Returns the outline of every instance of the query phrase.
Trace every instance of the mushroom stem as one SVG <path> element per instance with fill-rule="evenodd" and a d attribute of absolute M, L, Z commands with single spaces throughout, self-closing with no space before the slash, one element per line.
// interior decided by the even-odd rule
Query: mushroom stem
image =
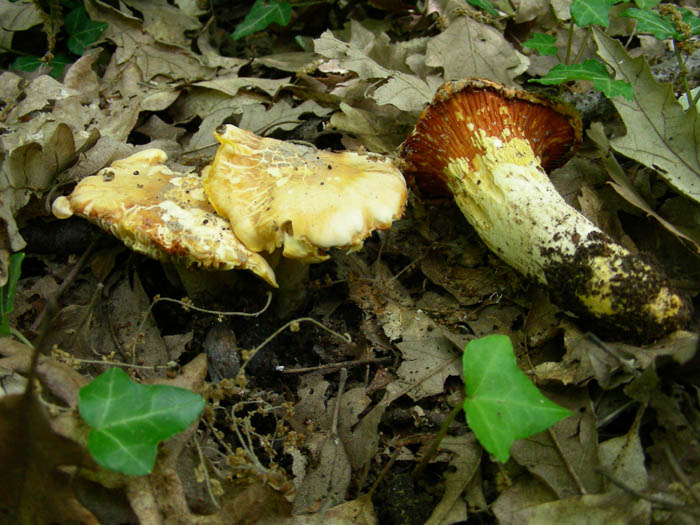
<path fill-rule="evenodd" d="M 647 339 L 659 336 L 681 326 L 688 318 L 690 309 L 686 300 L 671 290 L 666 279 L 654 268 L 615 242 L 579 212 L 565 202 L 548 178 L 540 159 L 547 156 L 546 141 L 549 136 L 559 136 L 554 142 L 561 158 L 562 138 L 567 134 L 552 123 L 563 116 L 550 104 L 532 95 L 511 90 L 486 81 L 467 81 L 442 87 L 402 147 L 404 157 L 418 182 L 432 174 L 429 184 L 434 188 L 436 179 L 447 186 L 464 215 L 490 249 L 513 268 L 547 286 L 553 302 L 567 311 L 598 320 L 595 328 Z M 537 121 L 552 132 L 533 136 L 528 127 Z M 529 112 L 545 112 L 534 118 Z"/>
<path fill-rule="evenodd" d="M 565 202 L 544 172 L 526 141 L 517 138 L 506 143 L 491 137 L 484 137 L 484 155 L 476 159 L 473 171 L 464 159 L 456 159 L 445 168 L 446 180 L 458 206 L 484 242 L 505 262 L 522 273 L 548 286 L 554 302 L 578 314 L 590 315 L 615 326 L 635 327 L 634 320 L 652 324 L 643 330 L 674 321 L 684 309 L 684 302 L 671 291 L 655 269 L 615 242 L 584 216 Z"/>

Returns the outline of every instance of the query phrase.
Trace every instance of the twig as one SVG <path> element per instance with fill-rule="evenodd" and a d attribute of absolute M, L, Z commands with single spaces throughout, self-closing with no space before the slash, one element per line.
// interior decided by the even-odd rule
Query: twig
<path fill-rule="evenodd" d="M 208 469 L 207 469 L 204 456 L 197 438 L 195 435 L 193 441 L 197 450 L 200 461 L 202 467 L 203 475 L 208 494 L 211 500 L 218 510 L 222 507 L 214 495 L 212 489 L 211 484 L 211 480 Z"/>
<path fill-rule="evenodd" d="M 669 442 L 663 441 L 663 449 L 669 463 L 674 474 L 690 495 L 696 504 L 700 505 L 700 499 L 692 484 L 683 471 L 679 464 L 668 443 Z"/>
<path fill-rule="evenodd" d="M 585 487 L 581 481 L 579 477 L 566 457 L 561 447 L 557 437 L 552 427 L 549 427 L 547 430 L 549 435 L 553 442 L 557 451 L 563 462 L 567 471 L 570 475 L 576 484 L 579 490 L 582 495 L 586 495 L 587 491 Z"/>
<path fill-rule="evenodd" d="M 338 449 L 343 447 L 339 440 L 337 427 L 342 399 L 347 379 L 348 373 L 346 368 L 341 368 L 340 373 L 338 391 L 331 424 L 330 436 L 333 446 L 333 456 L 330 468 L 330 474 L 327 485 L 327 491 L 328 495 L 322 505 L 318 513 L 317 524 L 324 524 L 325 513 L 333 503 L 332 496 L 334 491 L 335 479 L 334 475 L 339 452 Z"/>
<path fill-rule="evenodd" d="M 417 464 L 412 473 L 412 478 L 414 481 L 419 479 L 422 475 L 429 462 L 434 456 L 437 451 L 442 440 L 446 434 L 450 425 L 463 408 L 461 403 L 458 403 L 451 411 L 446 419 L 441 426 L 437 435 L 433 439 L 429 447 L 423 455 L 419 463 Z"/>
<path fill-rule="evenodd" d="M 129 350 L 128 348 L 127 353 L 131 353 L 132 359 L 135 362 L 137 339 L 142 332 L 149 315 L 150 315 L 154 306 L 159 302 L 172 302 L 178 304 L 186 309 L 191 309 L 198 312 L 222 316 L 231 316 L 256 317 L 265 312 L 271 303 L 272 297 L 272 293 L 267 291 L 267 301 L 264 307 L 259 311 L 251 313 L 235 311 L 220 311 L 201 308 L 182 300 L 171 298 L 156 296 L 149 306 L 143 314 L 137 330 L 134 335 Z"/>
<path fill-rule="evenodd" d="M 293 331 L 298 331 L 300 322 L 309 322 L 316 325 L 329 333 L 338 337 L 347 343 L 351 343 L 352 341 L 351 337 L 347 334 L 343 335 L 325 326 L 315 319 L 308 317 L 303 317 L 292 320 L 286 323 L 274 332 L 259 345 L 251 351 L 246 360 L 242 365 L 239 371 L 239 375 L 242 375 L 246 366 L 260 350 L 287 328 L 289 328 Z"/>
<path fill-rule="evenodd" d="M 392 454 L 392 455 L 387 463 L 382 469 L 378 475 L 377 478 L 368 492 L 368 496 L 371 498 L 379 484 L 386 475 L 393 465 L 398 456 L 400 451 L 400 447 L 397 447 Z"/>
<path fill-rule="evenodd" d="M 333 418 L 331 428 L 331 434 L 336 441 L 337 439 L 337 427 L 341 403 L 342 398 L 342 394 L 344 393 L 345 386 L 348 376 L 348 372 L 346 368 L 341 368 L 339 382 L 337 400 L 334 410 Z"/>
<path fill-rule="evenodd" d="M 682 512 L 686 513 L 700 520 L 700 512 L 694 509 L 695 505 L 691 505 L 683 503 L 678 503 L 666 500 L 657 496 L 646 494 L 628 485 L 624 482 L 616 478 L 606 469 L 594 466 L 594 470 L 607 478 L 612 483 L 623 490 L 639 498 L 650 502 L 658 507 Z"/>
<path fill-rule="evenodd" d="M 154 299 L 153 304 L 154 305 L 158 302 L 172 302 L 178 304 L 184 308 L 184 309 L 197 311 L 197 312 L 223 316 L 257 317 L 266 311 L 270 304 L 272 299 L 272 294 L 269 290 L 267 293 L 267 300 L 265 306 L 259 311 L 251 313 L 236 311 L 222 311 L 206 309 L 201 307 L 198 307 L 186 301 L 172 298 L 156 296 Z"/>
<path fill-rule="evenodd" d="M 74 281 L 85 263 L 95 248 L 97 242 L 95 239 L 88 247 L 56 290 L 53 295 L 50 301 L 46 304 L 45 308 L 41 311 L 30 328 L 32 332 L 37 333 L 46 316 L 49 305 L 52 299 L 57 309 L 58 302 L 61 296 L 65 291 Z"/>
<path fill-rule="evenodd" d="M 374 364 L 394 361 L 394 357 L 383 357 L 381 358 L 371 358 L 327 364 L 310 367 L 296 368 L 284 368 L 280 367 L 280 372 L 284 374 L 295 374 L 312 372 L 317 371 L 332 372 L 342 368 L 347 368 L 369 364 Z"/>

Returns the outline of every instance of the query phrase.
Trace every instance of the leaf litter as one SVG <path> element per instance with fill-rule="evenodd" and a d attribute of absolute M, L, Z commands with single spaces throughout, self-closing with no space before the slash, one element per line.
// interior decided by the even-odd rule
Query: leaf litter
<path fill-rule="evenodd" d="M 559 48 L 565 43 L 558 23 L 568 21 L 568 2 L 532 1 L 502 10 L 506 18 L 491 18 L 456 0 L 428 1 L 425 15 L 384 1 L 364 12 L 321 14 L 312 6 L 294 8 L 304 15 L 232 44 L 228 36 L 246 13 L 220 6 L 205 15 L 196 2 L 124 2 L 118 7 L 96 0 L 85 0 L 90 20 L 108 23 L 104 34 L 57 80 L 42 74 L 3 72 L 0 79 L 2 261 L 21 249 L 28 253 L 11 320 L 42 352 L 34 366 L 31 349 L 7 338 L 0 343 L 2 387 L 33 373 L 41 385 L 36 397 L 3 396 L 0 455 L 15 462 L 3 475 L 9 488 L 1 504 L 19 518 L 42 523 L 63 516 L 89 523 L 155 522 L 206 523 L 453 523 L 470 519 L 514 523 L 581 519 L 689 523 L 698 516 L 697 355 L 698 338 L 693 326 L 646 345 L 596 338 L 594 327 L 555 308 L 544 293 L 492 256 L 451 203 L 414 197 L 403 220 L 367 241 L 363 250 L 310 268 L 302 296 L 282 319 L 281 298 L 265 310 L 266 286 L 247 276 L 227 277 L 225 290 L 219 273 L 194 275 L 200 286 L 194 303 L 157 300 L 184 296 L 183 276 L 127 251 L 107 236 L 80 231 L 71 253 L 62 252 L 51 235 L 32 235 L 52 225 L 47 205 L 76 181 L 144 147 L 164 148 L 177 166 L 199 171 L 214 156 L 212 130 L 229 122 L 264 135 L 309 141 L 323 148 L 395 152 L 442 81 L 472 76 L 523 85 L 523 74 L 542 74 L 546 62 L 515 43 L 526 25 L 556 34 Z M 569 166 L 568 192 L 633 247 L 640 246 L 692 295 L 700 289 L 695 256 L 674 257 L 688 246 L 696 253 L 700 234 L 695 186 L 695 109 L 683 113 L 669 84 L 656 83 L 634 49 L 628 51 L 596 29 L 582 57 L 600 56 L 619 77 L 635 83 L 638 100 L 612 99 L 621 120 L 608 117 L 591 126 L 593 140 Z M 152 473 L 138 479 L 110 472 L 93 462 L 85 448 L 87 433 L 77 414 L 77 390 L 113 362 L 122 363 L 134 379 L 189 388 L 208 399 L 201 422 L 162 444 Z M 461 416 L 452 421 L 434 456 L 426 453 L 453 407 L 461 404 L 460 353 L 470 339 L 494 333 L 508 334 L 517 346 L 518 364 L 548 397 L 574 413 L 546 432 L 515 443 L 509 463 L 500 466 L 484 454 Z M 3 8 L 15 14 L 0 34 L 5 49 L 22 44 L 25 31 L 42 23 L 36 6 L 23 2 Z M 300 49 L 290 37 L 317 18 L 326 21 Z M 238 367 L 212 361 L 235 353 L 246 365 L 245 383 L 237 379 Z M 260 346 L 292 317 L 309 314 L 324 327 L 295 322 Z M 639 40 L 648 61 L 663 61 L 662 50 Z M 590 178 L 600 158 L 612 181 Z M 32 493 L 33 479 L 50 480 L 41 493 Z M 589 87 L 577 83 L 570 96 L 584 98 Z M 257 315 L 221 317 L 216 311 L 234 311 Z M 428 461 L 419 478 L 411 474 L 422 460 Z M 584 42 L 583 30 L 574 33 L 574 42 Z M 619 26 L 608 34 L 629 35 Z M 220 326 L 235 336 L 222 339 Z"/>

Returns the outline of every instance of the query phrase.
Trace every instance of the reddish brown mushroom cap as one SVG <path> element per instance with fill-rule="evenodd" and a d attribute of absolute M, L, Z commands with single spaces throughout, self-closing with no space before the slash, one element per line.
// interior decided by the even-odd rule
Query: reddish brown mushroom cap
<path fill-rule="evenodd" d="M 506 143 L 515 138 L 527 140 L 544 169 L 548 171 L 563 165 L 574 153 L 581 139 L 581 120 L 577 113 L 567 105 L 547 99 L 539 95 L 511 88 L 484 79 L 468 79 L 444 83 L 439 89 L 430 105 L 422 113 L 413 131 L 401 146 L 401 155 L 405 162 L 404 168 L 425 195 L 445 195 L 449 193 L 445 184 L 444 168 L 452 161 L 458 158 L 471 160 L 483 151 L 483 136 L 495 137 Z"/>

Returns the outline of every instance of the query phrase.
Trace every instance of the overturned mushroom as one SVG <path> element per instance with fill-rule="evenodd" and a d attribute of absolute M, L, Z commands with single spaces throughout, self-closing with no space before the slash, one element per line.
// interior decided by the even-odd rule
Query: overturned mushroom
<path fill-rule="evenodd" d="M 204 187 L 210 201 L 218 213 L 228 218 L 235 234 L 250 250 L 272 252 L 282 246 L 284 256 L 308 262 L 318 262 L 328 258 L 327 249 L 340 248 L 350 251 L 360 249 L 364 239 L 376 229 L 386 229 L 402 215 L 406 199 L 406 187 L 402 174 L 390 160 L 382 156 L 352 152 L 335 153 L 317 150 L 312 147 L 261 137 L 231 125 L 218 129 L 215 135 L 221 144 L 213 163 L 203 174 L 205 178 Z"/>
<path fill-rule="evenodd" d="M 201 177 L 197 173 L 176 174 L 164 165 L 168 155 L 157 149 L 146 149 L 118 161 L 94 175 L 81 180 L 69 196 L 57 198 L 52 207 L 54 215 L 62 219 L 74 214 L 87 218 L 113 234 L 135 251 L 163 261 L 171 261 L 187 266 L 213 270 L 248 269 L 276 287 L 274 271 L 262 256 L 247 249 L 234 235 L 227 220 L 215 214 L 204 193 Z"/>
<path fill-rule="evenodd" d="M 530 93 L 514 90 L 487 80 L 471 79 L 443 84 L 401 148 L 406 171 L 424 191 L 434 194 L 448 188 L 462 212 L 484 241 L 502 260 L 524 274 L 548 286 L 553 301 L 568 312 L 597 319 L 599 328 L 642 338 L 656 337 L 681 326 L 689 317 L 689 303 L 670 288 L 666 279 L 652 267 L 612 240 L 579 212 L 567 204 L 552 185 L 544 170 L 560 166 L 572 155 L 580 140 L 581 126 L 579 117 L 566 107 Z"/>

